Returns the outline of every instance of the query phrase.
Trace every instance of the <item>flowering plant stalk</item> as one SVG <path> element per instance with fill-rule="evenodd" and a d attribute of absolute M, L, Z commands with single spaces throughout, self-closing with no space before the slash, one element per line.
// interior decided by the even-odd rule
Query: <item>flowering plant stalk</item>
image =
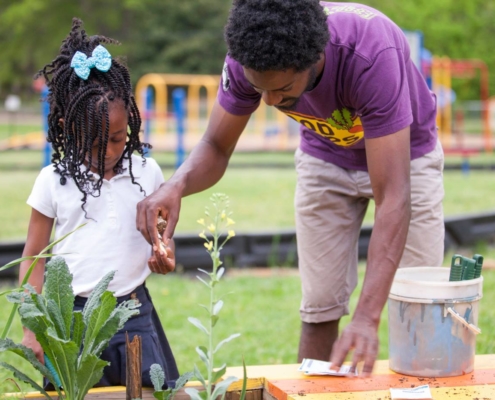
<path fill-rule="evenodd" d="M 198 220 L 199 224 L 203 226 L 203 230 L 199 236 L 205 240 L 204 245 L 212 260 L 212 271 L 198 270 L 205 275 L 196 277 L 210 290 L 209 305 L 201 305 L 207 312 L 207 320 L 205 326 L 198 318 L 188 317 L 189 321 L 207 336 L 207 347 L 201 346 L 196 347 L 196 351 L 207 369 L 207 377 L 203 376 L 195 364 L 194 375 L 205 389 L 202 393 L 193 388 L 185 388 L 186 393 L 194 400 L 207 400 L 216 399 L 219 395 L 223 398 L 230 384 L 239 379 L 231 376 L 221 380 L 226 371 L 226 363 L 216 370 L 214 366 L 214 357 L 223 345 L 240 336 L 238 332 L 216 343 L 214 335 L 214 328 L 219 319 L 219 314 L 225 302 L 216 297 L 215 287 L 219 282 L 225 271 L 220 258 L 220 253 L 227 241 L 236 234 L 233 230 L 229 229 L 234 223 L 230 216 L 228 195 L 217 193 L 210 198 L 214 208 L 211 213 L 209 209 L 205 206 L 205 217 Z"/>

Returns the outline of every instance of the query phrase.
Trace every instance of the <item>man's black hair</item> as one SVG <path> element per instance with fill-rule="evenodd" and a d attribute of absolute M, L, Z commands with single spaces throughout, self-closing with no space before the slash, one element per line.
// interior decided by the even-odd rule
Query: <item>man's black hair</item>
<path fill-rule="evenodd" d="M 114 172 L 118 174 L 123 172 L 123 159 L 129 159 L 129 170 L 132 181 L 144 192 L 133 176 L 131 155 L 136 150 L 144 158 L 145 148 L 152 147 L 140 141 L 139 135 L 141 124 L 141 118 L 132 91 L 129 72 L 126 66 L 112 57 L 110 70 L 102 72 L 95 68 L 91 69 L 87 80 L 80 78 L 71 66 L 72 57 L 78 51 L 90 57 L 95 47 L 102 43 L 119 44 L 116 40 L 98 35 L 88 37 L 85 31 L 81 29 L 82 21 L 73 17 L 71 32 L 62 43 L 59 55 L 49 64 L 39 71 L 36 77 L 43 76 L 49 89 L 48 100 L 50 107 L 48 118 L 48 139 L 53 149 L 52 162 L 56 171 L 60 176 L 60 184 L 65 185 L 68 178 L 72 178 L 83 195 L 82 204 L 83 211 L 88 195 L 99 196 L 105 171 L 105 157 L 108 140 L 109 126 L 109 109 L 114 102 L 122 101 L 128 115 L 128 124 L 127 143 L 122 157 L 114 168 Z M 99 178 L 95 179 L 90 170 L 92 163 L 92 147 L 95 140 L 98 140 L 98 171 Z"/>
<path fill-rule="evenodd" d="M 318 0 L 234 0 L 224 34 L 227 45 L 229 55 L 244 67 L 260 72 L 269 71 L 281 71 L 291 69 L 300 72 L 307 69 L 318 61 L 329 39 L 329 33 L 325 13 Z"/>

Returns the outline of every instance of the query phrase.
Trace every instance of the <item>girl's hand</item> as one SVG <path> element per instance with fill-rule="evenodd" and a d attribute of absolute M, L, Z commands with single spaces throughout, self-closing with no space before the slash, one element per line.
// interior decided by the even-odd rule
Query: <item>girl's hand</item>
<path fill-rule="evenodd" d="M 24 329 L 24 334 L 22 342 L 23 345 L 27 347 L 32 349 L 35 354 L 36 358 L 44 365 L 44 352 L 41 346 L 38 341 L 37 341 L 34 333 L 29 330 L 25 328 Z"/>
<path fill-rule="evenodd" d="M 155 273 L 164 274 L 174 271 L 175 267 L 175 256 L 174 252 L 172 248 L 168 246 L 168 240 L 166 245 L 160 241 L 160 246 L 153 245 L 153 254 L 148 261 L 148 264 L 151 271 Z"/>

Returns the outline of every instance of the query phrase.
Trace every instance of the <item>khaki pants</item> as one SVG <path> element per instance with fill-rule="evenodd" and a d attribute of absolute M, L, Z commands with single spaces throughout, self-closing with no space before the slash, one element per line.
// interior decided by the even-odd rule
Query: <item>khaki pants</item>
<path fill-rule="evenodd" d="M 336 320 L 349 313 L 349 298 L 357 284 L 358 240 L 362 223 L 369 201 L 373 196 L 368 172 L 344 169 L 332 164 L 315 158 L 297 149 L 295 157 L 298 176 L 295 199 L 297 244 L 300 274 L 302 285 L 302 298 L 300 310 L 302 322 L 315 323 Z M 412 215 L 405 249 L 399 267 L 424 266 L 440 266 L 443 260 L 444 242 L 444 223 L 442 201 L 444 196 L 443 181 L 443 152 L 439 142 L 433 151 L 420 158 L 411 161 L 411 195 Z"/>

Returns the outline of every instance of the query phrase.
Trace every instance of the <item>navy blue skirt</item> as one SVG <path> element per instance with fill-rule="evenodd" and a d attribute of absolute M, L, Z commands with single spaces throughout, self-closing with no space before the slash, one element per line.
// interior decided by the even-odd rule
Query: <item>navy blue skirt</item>
<path fill-rule="evenodd" d="M 180 375 L 170 346 L 145 284 L 144 283 L 127 295 L 117 298 L 118 304 L 135 297 L 141 304 L 138 315 L 131 317 L 124 326 L 110 341 L 109 345 L 103 352 L 100 358 L 111 363 L 104 370 L 104 375 L 95 387 L 126 386 L 126 355 L 125 350 L 126 331 L 131 342 L 136 334 L 141 336 L 142 346 L 142 381 L 143 387 L 153 387 L 150 377 L 150 366 L 155 363 L 160 364 L 165 374 L 165 383 L 163 390 L 167 387 L 175 387 L 175 382 Z M 74 304 L 74 311 L 82 310 L 88 298 L 76 296 Z M 53 386 L 45 379 L 45 390 L 53 390 Z"/>

